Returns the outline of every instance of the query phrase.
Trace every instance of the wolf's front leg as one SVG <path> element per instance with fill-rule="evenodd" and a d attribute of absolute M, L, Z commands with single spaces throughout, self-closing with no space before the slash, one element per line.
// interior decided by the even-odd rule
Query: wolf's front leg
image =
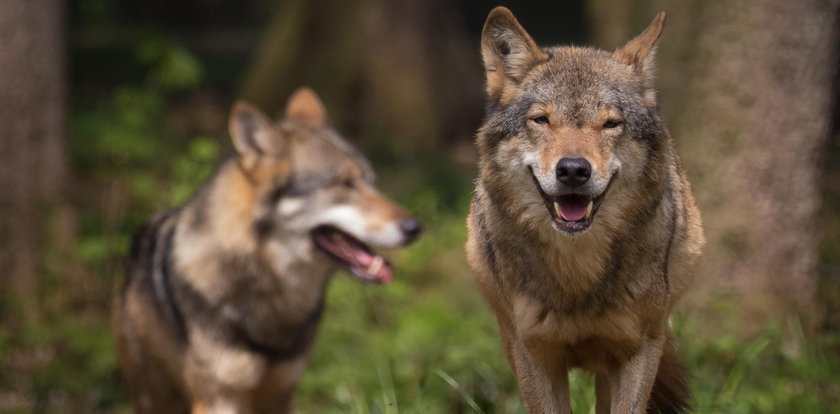
<path fill-rule="evenodd" d="M 610 414 L 610 398 L 611 400 L 609 379 L 607 375 L 599 372 L 595 377 L 596 399 L 596 414 Z"/>
<path fill-rule="evenodd" d="M 190 414 L 252 414 L 253 412 L 245 401 L 238 401 L 234 398 L 220 397 L 204 400 L 194 400 L 191 405 Z"/>
<path fill-rule="evenodd" d="M 632 414 L 641 414 L 646 412 L 648 402 L 657 373 L 659 364 L 666 341 L 666 335 L 656 338 L 647 338 L 638 353 L 620 366 L 610 370 L 608 375 L 611 398 L 611 413 Z"/>
<path fill-rule="evenodd" d="M 553 369 L 548 369 L 547 365 L 534 360 L 525 345 L 517 339 L 512 345 L 510 351 L 514 366 L 514 370 L 527 407 L 530 414 L 572 414 L 569 388 L 568 371 L 565 367 Z"/>

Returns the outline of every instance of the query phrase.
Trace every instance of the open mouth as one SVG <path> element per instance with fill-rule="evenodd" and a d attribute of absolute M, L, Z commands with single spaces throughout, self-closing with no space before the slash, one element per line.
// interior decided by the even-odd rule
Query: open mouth
<path fill-rule="evenodd" d="M 599 195 L 594 197 L 590 195 L 575 193 L 553 196 L 546 194 L 543 190 L 539 182 L 533 173 L 533 169 L 529 166 L 529 171 L 536 186 L 541 195 L 552 218 L 553 224 L 557 229 L 569 234 L 575 234 L 580 233 L 588 229 L 591 225 L 594 217 L 598 210 L 602 201 L 609 190 L 615 176 L 614 174 L 611 178 L 605 190 Z"/>
<path fill-rule="evenodd" d="M 368 246 L 352 236 L 332 226 L 321 226 L 312 231 L 312 235 L 315 245 L 329 256 L 339 265 L 362 281 L 372 283 L 385 284 L 391 281 L 393 272 L 390 263 L 381 256 L 374 254 Z"/>

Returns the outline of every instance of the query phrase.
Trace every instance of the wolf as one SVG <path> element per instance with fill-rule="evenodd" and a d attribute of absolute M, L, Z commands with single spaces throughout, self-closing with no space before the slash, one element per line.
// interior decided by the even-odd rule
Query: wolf
<path fill-rule="evenodd" d="M 515 374 L 529 413 L 571 413 L 568 370 L 582 369 L 595 374 L 597 413 L 684 412 L 689 406 L 684 367 L 676 354 L 669 326 L 669 312 L 688 286 L 704 243 L 699 211 L 658 107 L 654 83 L 654 51 L 666 17 L 660 12 L 644 31 L 614 52 L 580 47 L 538 47 L 509 10 L 500 6 L 489 13 L 481 36 L 481 52 L 486 73 L 487 113 L 476 139 L 480 166 L 468 219 L 467 255 L 474 279 L 495 314 L 507 358 Z"/>
<path fill-rule="evenodd" d="M 222 164 L 213 178 L 185 205 L 155 215 L 136 234 L 131 247 L 126 280 L 115 301 L 113 324 L 119 359 L 137 413 L 289 413 L 292 396 L 304 369 L 324 308 L 325 290 L 332 273 L 340 267 L 363 282 L 382 284 L 392 280 L 392 266 L 368 246 L 390 248 L 407 245 L 421 233 L 421 225 L 401 207 L 381 194 L 374 185 L 374 173 L 369 162 L 331 127 L 323 103 L 311 89 L 302 88 L 290 98 L 284 118 L 276 123 L 250 104 L 236 102 L 229 119 L 230 136 L 237 154 Z"/>

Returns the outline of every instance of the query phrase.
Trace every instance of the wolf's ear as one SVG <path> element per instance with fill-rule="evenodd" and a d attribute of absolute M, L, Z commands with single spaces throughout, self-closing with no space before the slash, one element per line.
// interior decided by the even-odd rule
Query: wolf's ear
<path fill-rule="evenodd" d="M 310 126 L 317 127 L 321 127 L 327 125 L 328 121 L 327 112 L 323 103 L 316 93 L 312 89 L 305 87 L 301 87 L 292 94 L 287 104 L 286 111 L 286 115 L 287 119 L 298 121 Z"/>
<path fill-rule="evenodd" d="M 547 59 L 547 55 L 543 53 L 533 40 L 522 27 L 510 11 L 504 7 L 496 7 L 490 12 L 484 25 L 481 41 L 481 50 L 487 77 L 487 92 L 489 97 L 496 101 L 500 100 L 507 85 L 517 85 L 531 68 L 536 64 Z"/>
<path fill-rule="evenodd" d="M 665 11 L 660 11 L 647 28 L 641 33 L 613 53 L 614 58 L 628 65 L 632 65 L 646 77 L 652 80 L 654 69 L 655 50 L 657 42 L 661 34 L 666 18 Z"/>
<path fill-rule="evenodd" d="M 229 131 L 234 146 L 239 155 L 247 157 L 259 155 L 279 155 L 284 152 L 286 145 L 280 133 L 270 118 L 257 108 L 243 101 L 237 101 L 233 107 L 229 119 Z"/>

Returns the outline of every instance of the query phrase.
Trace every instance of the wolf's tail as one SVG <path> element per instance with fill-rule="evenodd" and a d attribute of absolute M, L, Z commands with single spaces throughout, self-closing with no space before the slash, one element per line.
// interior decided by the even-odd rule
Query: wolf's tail
<path fill-rule="evenodd" d="M 673 344 L 673 339 L 669 337 L 664 349 L 648 406 L 648 413 L 671 414 L 678 414 L 687 412 L 690 408 L 690 396 L 687 384 L 688 373 L 682 361 Z"/>

